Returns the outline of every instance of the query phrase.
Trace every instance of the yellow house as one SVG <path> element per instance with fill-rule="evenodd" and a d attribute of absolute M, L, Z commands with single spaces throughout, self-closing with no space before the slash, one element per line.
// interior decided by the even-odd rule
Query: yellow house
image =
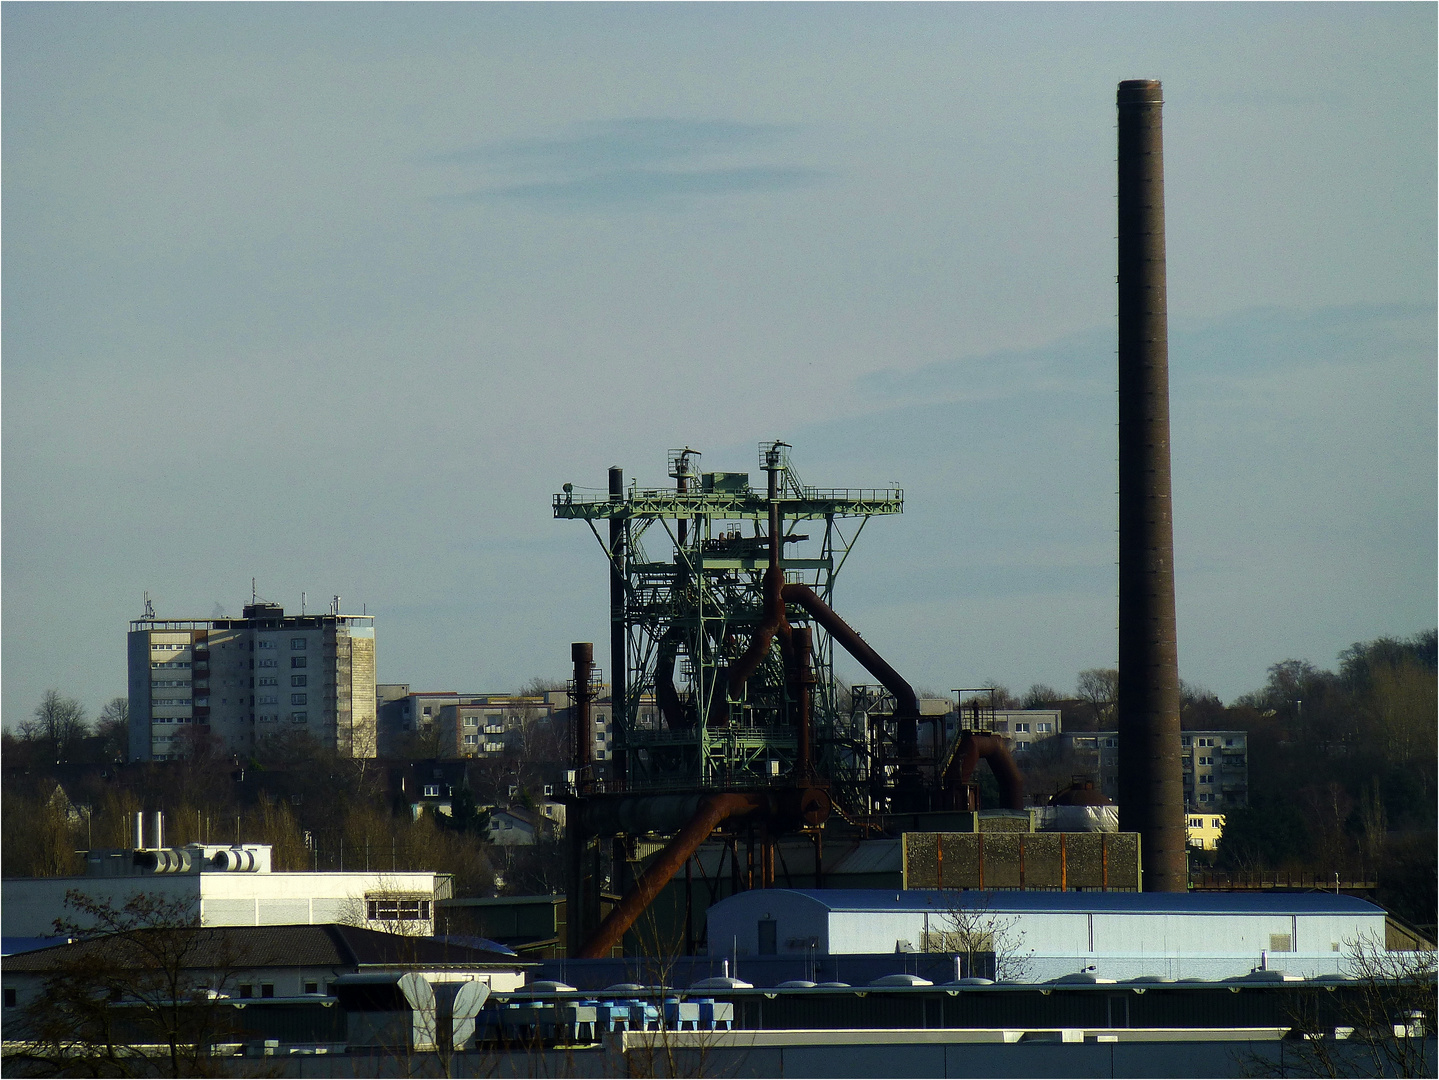
<path fill-rule="evenodd" d="M 1225 814 L 1192 814 L 1186 816 L 1187 843 L 1191 847 L 1212 851 L 1216 849 L 1223 830 Z"/>

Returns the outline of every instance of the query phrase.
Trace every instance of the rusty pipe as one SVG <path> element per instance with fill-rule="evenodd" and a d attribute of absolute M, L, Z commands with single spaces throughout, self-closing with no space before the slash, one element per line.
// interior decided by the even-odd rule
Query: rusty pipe
<path fill-rule="evenodd" d="M 783 586 L 782 594 L 785 601 L 803 608 L 817 622 L 855 659 L 895 696 L 897 713 L 900 720 L 900 753 L 902 757 L 916 755 L 918 746 L 918 699 L 911 685 L 901 676 L 808 586 L 792 583 Z"/>
<path fill-rule="evenodd" d="M 782 525 L 779 503 L 779 470 L 769 469 L 768 474 L 769 525 L 769 563 L 763 579 L 763 618 L 745 652 L 731 665 L 727 682 L 729 699 L 738 699 L 744 691 L 745 685 L 758 669 L 777 634 L 781 639 L 781 646 L 787 660 L 791 649 L 791 628 L 787 619 L 784 594 L 785 585 L 781 563 Z M 725 719 L 729 715 L 726 702 Z"/>
<path fill-rule="evenodd" d="M 658 645 L 655 672 L 656 702 L 669 730 L 676 731 L 692 728 L 693 724 L 687 715 L 673 681 L 676 654 L 680 633 L 678 627 L 671 627 L 661 638 Z"/>
<path fill-rule="evenodd" d="M 744 793 L 718 793 L 705 798 L 694 815 L 683 828 L 665 847 L 580 949 L 578 958 L 595 959 L 606 957 L 685 862 L 722 821 L 732 818 L 746 816 L 762 809 L 764 804 L 758 796 Z"/>
<path fill-rule="evenodd" d="M 1013 810 L 1024 810 L 1024 780 L 1003 739 L 993 735 L 978 734 L 966 731 L 962 735 L 943 777 L 945 790 L 951 794 L 957 793 L 960 788 L 969 783 L 981 758 L 988 762 L 997 782 L 1004 807 Z"/>
<path fill-rule="evenodd" d="M 796 722 L 797 734 L 797 761 L 793 776 L 802 781 L 809 781 L 814 775 L 812 756 L 812 693 L 816 680 L 812 665 L 812 630 L 805 625 L 793 629 L 794 681 L 797 710 Z"/>

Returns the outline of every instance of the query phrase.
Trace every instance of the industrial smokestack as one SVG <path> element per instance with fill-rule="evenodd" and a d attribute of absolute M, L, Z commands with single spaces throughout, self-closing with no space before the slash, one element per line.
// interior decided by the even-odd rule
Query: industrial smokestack
<path fill-rule="evenodd" d="M 1144 891 L 1186 892 L 1188 885 L 1181 760 L 1170 469 L 1161 87 L 1157 80 L 1128 80 L 1118 86 L 1119 633 L 1118 729 L 1119 733 L 1118 791 L 1122 830 L 1139 832 Z"/>

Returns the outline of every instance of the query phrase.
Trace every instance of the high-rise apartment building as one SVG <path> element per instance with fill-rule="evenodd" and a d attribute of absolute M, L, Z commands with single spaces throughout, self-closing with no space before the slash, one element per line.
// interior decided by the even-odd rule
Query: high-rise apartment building
<path fill-rule="evenodd" d="M 1246 807 L 1248 803 L 1248 757 L 1247 732 L 1240 730 L 1184 730 L 1181 735 L 1181 762 L 1185 810 L 1191 814 Z M 1118 731 L 1067 733 L 1062 737 L 1079 759 L 1098 775 L 1103 793 L 1111 798 L 1118 798 Z"/>
<path fill-rule="evenodd" d="M 318 615 L 286 615 L 279 605 L 255 602 L 244 607 L 241 619 L 172 620 L 149 617 L 131 622 L 129 636 L 130 760 L 164 760 L 184 756 L 195 739 L 213 738 L 229 752 L 248 753 L 266 739 L 284 732 L 304 733 L 347 757 L 376 756 L 375 646 L 373 617 L 339 614 L 338 597 L 330 612 Z"/>

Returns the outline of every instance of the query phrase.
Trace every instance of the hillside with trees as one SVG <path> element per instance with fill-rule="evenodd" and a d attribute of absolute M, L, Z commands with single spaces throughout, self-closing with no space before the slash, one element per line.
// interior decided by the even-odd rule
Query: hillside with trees
<path fill-rule="evenodd" d="M 467 768 L 468 793 L 457 798 L 452 815 L 420 812 L 394 790 L 393 768 L 385 763 L 345 760 L 299 738 L 249 760 L 223 756 L 198 743 L 185 761 L 125 764 L 125 699 L 116 698 L 92 722 L 77 702 L 52 689 L 17 730 L 3 735 L 3 871 L 6 877 L 78 873 L 81 849 L 124 846 L 134 810 L 164 808 L 171 842 L 243 840 L 273 844 L 276 869 L 415 868 L 454 874 L 457 895 L 485 895 L 496 889 L 495 869 L 503 870 L 503 891 L 549 890 L 558 881 L 559 851 L 550 844 L 516 856 L 489 845 L 485 816 L 475 805 L 506 802 L 512 785 L 522 803 L 560 763 L 538 760 L 562 753 L 563 732 L 539 731 L 505 763 L 472 762 Z M 1266 685 L 1226 705 L 1203 688 L 1183 686 L 1181 723 L 1185 729 L 1243 729 L 1249 742 L 1249 808 L 1230 811 L 1214 865 L 1236 873 L 1287 872 L 1379 881 L 1378 899 L 1411 922 L 1432 929 L 1436 920 L 1436 802 L 1439 798 L 1439 750 L 1436 746 L 1436 632 L 1403 639 L 1380 638 L 1345 649 L 1332 672 L 1293 658 L 1271 665 Z M 1093 668 L 1079 674 L 1071 694 L 1037 684 L 1020 696 L 998 688 L 1000 705 L 1060 708 L 1065 731 L 1105 730 L 1114 727 L 1116 671 Z M 1070 781 L 1078 765 L 1057 750 L 1040 742 L 1026 758 L 1031 793 L 1041 796 Z"/>

